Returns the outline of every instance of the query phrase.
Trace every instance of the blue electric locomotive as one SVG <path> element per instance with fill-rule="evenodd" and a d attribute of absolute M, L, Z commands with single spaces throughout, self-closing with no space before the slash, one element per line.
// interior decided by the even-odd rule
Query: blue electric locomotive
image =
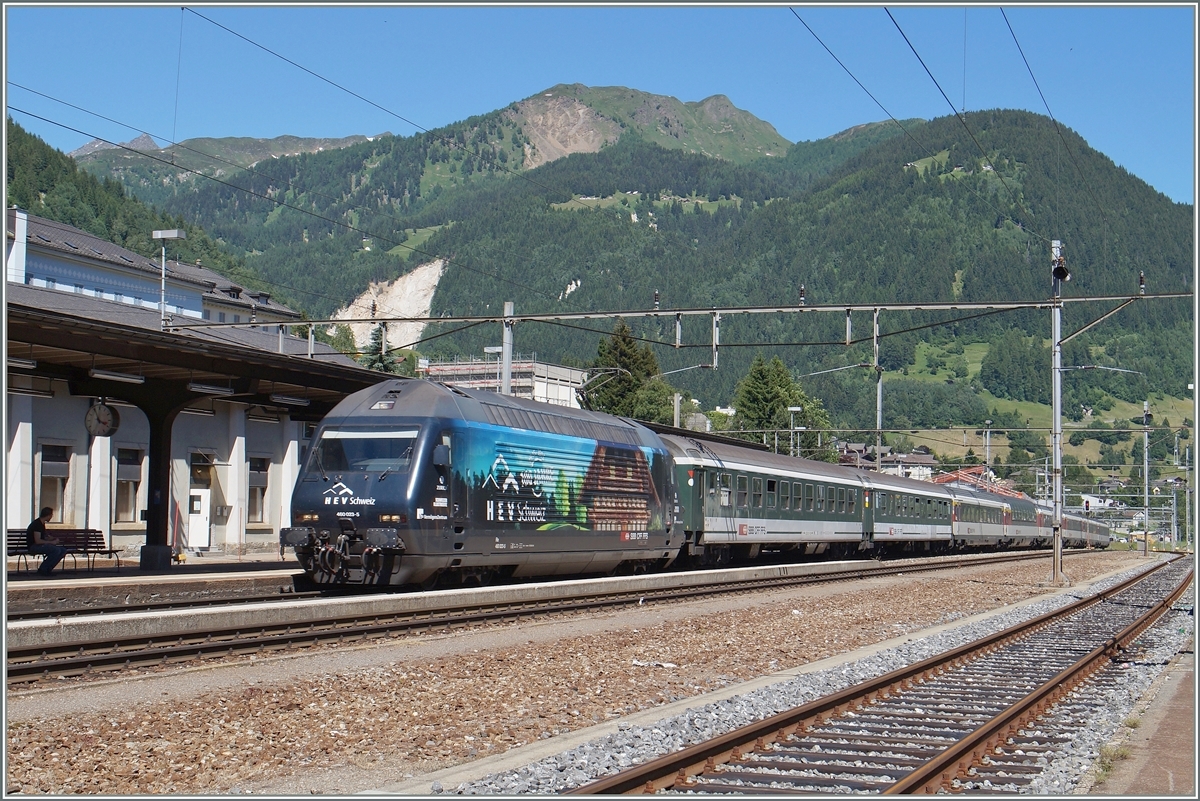
<path fill-rule="evenodd" d="M 281 544 L 293 547 L 300 563 L 317 584 L 431 585 L 445 574 L 462 581 L 484 582 L 505 577 L 606 573 L 622 567 L 664 567 L 677 556 L 681 539 L 671 528 L 675 491 L 667 453 L 657 435 L 635 422 L 611 416 L 424 381 L 392 380 L 346 397 L 317 428 L 292 497 L 292 526 L 281 531 Z"/>

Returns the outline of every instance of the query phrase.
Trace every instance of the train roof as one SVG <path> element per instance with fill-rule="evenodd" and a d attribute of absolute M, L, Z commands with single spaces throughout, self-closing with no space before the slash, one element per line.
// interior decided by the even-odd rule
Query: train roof
<path fill-rule="evenodd" d="M 986 492 L 948 486 L 895 475 L 773 453 L 725 438 L 718 441 L 711 438 L 694 437 L 684 433 L 674 434 L 662 433 L 661 437 L 672 454 L 677 457 L 699 454 L 719 462 L 735 462 L 754 465 L 763 468 L 818 474 L 837 480 L 861 483 L 875 490 L 906 491 L 919 494 L 965 499 L 990 504 L 1016 506 L 1036 506 L 1033 500 L 1002 496 Z"/>
<path fill-rule="evenodd" d="M 647 428 L 630 419 L 479 390 L 475 390 L 419 379 L 396 378 L 388 380 L 348 396 L 327 415 L 322 424 L 365 426 L 386 425 L 391 418 L 409 417 L 455 419 L 643 447 L 662 448 L 658 437 Z"/>

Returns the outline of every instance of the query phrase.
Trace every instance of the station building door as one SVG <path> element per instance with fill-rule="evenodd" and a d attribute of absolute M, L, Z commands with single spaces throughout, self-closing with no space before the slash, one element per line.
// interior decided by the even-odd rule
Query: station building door
<path fill-rule="evenodd" d="M 187 545 L 191 549 L 209 548 L 211 544 L 211 502 L 213 465 L 211 456 L 201 453 L 192 453 L 190 457 L 190 480 L 188 510 Z"/>

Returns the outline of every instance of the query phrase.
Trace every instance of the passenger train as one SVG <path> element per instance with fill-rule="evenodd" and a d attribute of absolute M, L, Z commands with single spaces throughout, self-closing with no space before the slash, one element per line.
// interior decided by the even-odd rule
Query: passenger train
<path fill-rule="evenodd" d="M 1052 543 L 1051 509 L 1042 504 L 771 453 L 753 445 L 681 430 L 649 427 L 634 420 L 425 381 L 395 379 L 349 395 L 317 426 L 292 496 L 292 526 L 281 530 L 281 548 L 291 547 L 309 578 L 323 585 L 426 588 L 524 578 L 744 564 L 767 558 L 944 553 L 967 550 L 1047 547 Z M 1108 527 L 1089 519 L 1066 515 L 1063 522 L 1064 547 L 1108 547 Z"/>

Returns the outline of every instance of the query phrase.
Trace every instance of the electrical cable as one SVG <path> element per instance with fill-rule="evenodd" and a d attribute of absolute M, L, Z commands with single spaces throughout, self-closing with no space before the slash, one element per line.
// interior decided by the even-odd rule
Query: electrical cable
<path fill-rule="evenodd" d="M 1021 45 L 1002 6 L 1000 10 L 1015 44 L 1040 97 L 1054 126 L 1055 130 L 1085 187 L 1096 206 L 1104 223 L 1105 245 L 1105 258 L 1107 261 L 1107 244 L 1108 218 L 1068 144 L 1056 118 L 1052 112 L 1036 78 Z"/>
<path fill-rule="evenodd" d="M 1013 189 L 1009 186 L 1002 173 L 996 171 L 988 156 L 967 124 L 963 116 L 956 110 L 948 97 L 906 35 L 888 9 L 884 7 L 885 11 L 926 72 L 950 107 L 952 111 L 980 152 L 985 162 L 997 176 L 1011 196 L 1014 203 L 1031 222 L 1033 216 L 1026 210 Z M 1030 232 L 1045 242 L 1052 241 L 1048 238 L 1035 232 Z"/>
<path fill-rule="evenodd" d="M 209 18 L 189 7 L 184 6 L 181 10 L 187 11 L 253 46 L 258 48 L 316 78 L 421 131 L 427 133 L 433 133 L 430 130 L 327 78 L 251 39 Z M 523 173 L 509 170 L 501 165 L 498 170 L 523 179 L 536 186 L 550 192 L 554 190 L 531 179 Z M 447 147 L 460 148 L 472 155 L 478 156 L 478 152 L 467 150 L 466 145 L 461 146 L 450 137 L 438 137 Z M 572 195 L 572 201 L 592 210 L 599 208 L 585 203 Z"/>
<path fill-rule="evenodd" d="M 427 256 L 433 259 L 440 258 L 447 263 L 488 278 L 507 283 L 535 294 L 552 299 L 557 297 L 531 287 L 493 273 L 489 273 L 470 266 L 434 255 L 335 219 L 326 217 L 308 210 L 232 184 L 217 178 L 186 167 L 172 164 L 166 160 L 121 144 L 112 142 L 87 132 L 14 106 L 9 106 L 10 111 L 15 111 L 26 115 L 97 140 L 173 167 L 258 198 L 360 234 L 396 246 L 404 247 L 412 252 Z"/>
<path fill-rule="evenodd" d="M 821 39 L 794 9 L 789 8 L 793 14 L 810 33 L 813 37 L 851 78 L 872 100 L 907 137 L 930 158 L 935 158 L 935 154 L 924 144 L 917 140 L 909 130 L 903 126 L 846 66 Z M 967 189 L 986 205 L 992 208 L 1004 219 L 1016 225 L 1024 232 L 1023 227 L 1004 210 L 993 204 L 990 199 L 968 185 L 964 184 Z M 1028 233 L 1045 241 L 1051 241 L 1031 230 Z"/>

